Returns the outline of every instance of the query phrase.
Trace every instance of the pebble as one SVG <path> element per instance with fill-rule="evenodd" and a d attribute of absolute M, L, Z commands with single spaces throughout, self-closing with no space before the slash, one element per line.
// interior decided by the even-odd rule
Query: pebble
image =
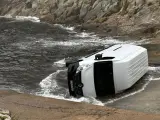
<path fill-rule="evenodd" d="M 10 111 L 5 109 L 1 109 L 0 107 L 0 120 L 11 120 L 10 113 Z"/>

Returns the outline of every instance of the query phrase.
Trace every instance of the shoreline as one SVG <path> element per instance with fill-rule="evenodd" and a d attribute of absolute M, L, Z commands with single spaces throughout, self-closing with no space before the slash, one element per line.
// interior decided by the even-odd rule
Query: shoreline
<path fill-rule="evenodd" d="M 153 65 L 159 64 L 160 58 L 160 44 L 159 40 L 160 36 L 160 24 L 159 9 L 160 2 L 155 0 L 149 1 L 138 1 L 134 0 L 132 1 L 126 0 L 110 2 L 104 0 L 100 1 L 96 0 L 95 1 L 91 0 L 84 2 L 81 0 L 76 1 L 72 0 L 62 0 L 54 1 L 50 0 L 42 1 L 36 1 L 28 0 L 24 1 L 18 0 L 1 0 L 0 5 L 0 15 L 23 16 L 37 16 L 44 22 L 52 24 L 59 23 L 67 25 L 76 25 L 75 30 L 82 32 L 85 31 L 89 32 L 93 32 L 100 37 L 110 37 L 127 40 L 128 39 L 135 39 L 140 40 L 147 39 L 151 43 L 142 45 L 148 49 L 149 60 Z M 0 90 L 0 108 L 7 109 L 11 111 L 11 115 L 14 120 L 80 120 L 121 120 L 144 120 L 142 119 L 149 120 L 160 120 L 160 114 L 151 114 L 143 113 L 143 110 L 154 111 L 160 111 L 159 104 L 159 88 L 160 82 L 158 81 L 153 81 L 146 90 L 132 97 L 129 97 L 116 102 L 110 107 L 103 106 L 103 107 L 90 104 L 82 102 L 80 103 L 69 101 L 32 95 L 24 93 L 19 93 L 14 91 L 6 90 Z M 127 109 L 141 110 L 141 112 L 132 111 L 128 110 L 122 110 L 122 108 Z M 118 107 L 116 108 L 109 108 L 111 107 Z M 159 80 L 159 76 L 157 76 L 158 80 Z M 111 7 L 106 7 L 109 5 Z"/>
<path fill-rule="evenodd" d="M 160 119 L 160 115 L 154 114 L 149 114 L 138 112 L 113 108 L 98 106 L 85 103 L 78 103 L 69 101 L 53 99 L 54 98 L 49 98 L 31 95 L 27 94 L 17 93 L 18 92 L 7 90 L 9 91 L 4 90 L 0 90 L 0 106 L 1 108 L 10 110 L 11 114 L 11 117 L 17 120 L 43 120 L 47 119 L 62 120 L 94 120 L 98 119 L 103 120 L 107 119 L 110 120 L 116 120 L 114 119 L 121 120 L 129 120 L 127 119 L 134 120 L 144 120 L 142 119 L 148 120 L 153 119 L 151 120 L 156 120 Z"/>

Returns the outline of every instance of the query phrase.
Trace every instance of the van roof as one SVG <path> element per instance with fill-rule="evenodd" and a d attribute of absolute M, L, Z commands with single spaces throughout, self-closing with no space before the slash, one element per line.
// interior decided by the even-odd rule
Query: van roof
<path fill-rule="evenodd" d="M 83 59 L 84 60 L 95 60 L 95 55 L 100 54 L 102 54 L 102 57 L 115 57 L 111 60 L 121 60 L 126 58 L 130 56 L 136 52 L 140 51 L 141 50 L 143 51 L 147 49 L 144 48 L 139 46 L 127 44 L 117 44 L 119 45 L 114 45 L 104 50 L 97 53 L 95 53 L 95 54 Z"/>

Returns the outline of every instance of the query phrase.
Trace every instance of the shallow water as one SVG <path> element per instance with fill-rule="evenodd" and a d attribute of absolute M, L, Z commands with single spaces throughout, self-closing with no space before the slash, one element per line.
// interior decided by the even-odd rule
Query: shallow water
<path fill-rule="evenodd" d="M 67 81 L 66 74 L 67 70 L 64 66 L 58 66 L 63 63 L 64 58 L 78 58 L 100 50 L 104 49 L 105 45 L 112 44 L 125 44 L 125 43 L 142 45 L 150 43 L 146 40 L 142 40 L 138 41 L 134 40 L 119 40 L 111 38 L 101 38 L 94 34 L 95 33 L 79 32 L 75 31 L 73 27 L 62 25 L 52 25 L 45 23 L 39 22 L 38 18 L 26 17 L 18 17 L 14 18 L 8 17 L 0 17 L 0 89 L 11 89 L 20 92 L 28 93 L 47 97 L 51 97 L 59 99 L 63 99 L 80 102 L 84 101 L 85 102 L 102 105 L 110 103 L 127 96 L 132 95 L 145 89 L 148 83 L 152 80 L 159 80 L 159 67 L 149 67 L 149 71 L 146 76 L 141 79 L 134 87 L 127 91 L 123 93 L 119 94 L 115 96 L 109 96 L 105 98 L 100 98 L 96 99 L 92 98 L 83 98 L 76 99 L 69 96 L 67 86 Z M 57 61 L 60 61 L 60 64 L 56 64 Z"/>

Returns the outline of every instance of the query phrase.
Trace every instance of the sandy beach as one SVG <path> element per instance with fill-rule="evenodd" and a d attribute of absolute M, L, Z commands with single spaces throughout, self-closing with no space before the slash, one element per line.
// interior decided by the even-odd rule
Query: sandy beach
<path fill-rule="evenodd" d="M 160 119 L 160 115 L 152 114 L 147 114 L 138 112 L 122 110 L 118 109 L 105 107 L 97 106 L 85 103 L 78 103 L 66 101 L 47 98 L 36 96 L 25 94 L 18 93 L 13 91 L 0 91 L 0 107 L 3 108 L 8 109 L 11 111 L 11 115 L 13 119 L 18 120 L 130 120 L 158 120 Z"/>

